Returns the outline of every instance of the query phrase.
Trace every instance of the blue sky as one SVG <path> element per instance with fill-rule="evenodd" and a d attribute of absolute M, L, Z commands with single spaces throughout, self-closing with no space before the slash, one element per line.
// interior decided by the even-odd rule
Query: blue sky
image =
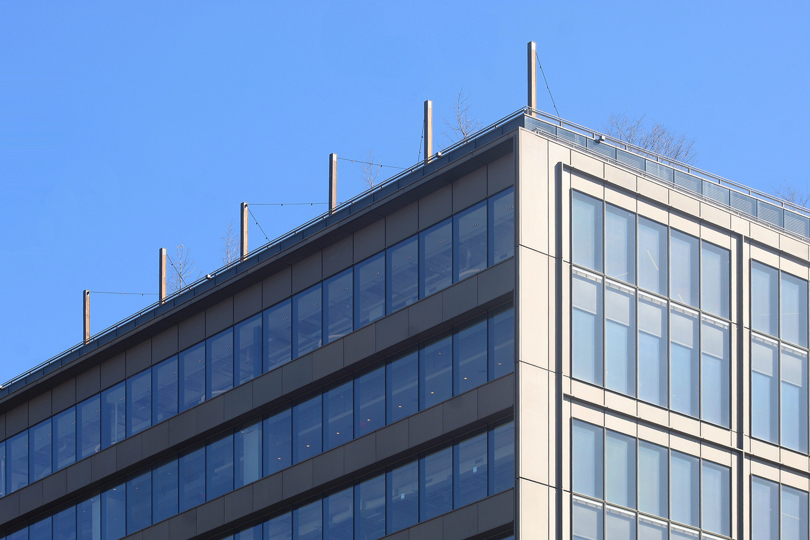
<path fill-rule="evenodd" d="M 533 39 L 562 117 L 599 130 L 612 113 L 642 114 L 696 139 L 698 167 L 768 192 L 785 178 L 806 189 L 810 82 L 810 2 L 402 2 L 0 2 L 0 248 L 2 295 L 0 382 L 79 342 L 82 333 L 81 290 L 157 292 L 157 248 L 186 244 L 202 273 L 221 267 L 221 238 L 230 221 L 237 222 L 240 203 L 326 201 L 328 153 L 363 160 L 371 149 L 381 163 L 406 167 L 418 160 L 423 100 L 433 99 L 437 147 L 447 143 L 442 118 L 449 118 L 460 88 L 467 94 L 471 114 L 485 125 L 525 105 L 526 43 Z M 93 295 L 92 331 L 107 327 L 153 301 L 154 297 Z M 252 210 L 271 239 L 322 211 L 323 207 L 257 207 Z M 339 162 L 339 201 L 362 191 L 360 166 Z M 544 88 L 537 97 L 540 109 L 553 111 Z M 251 226 L 251 247 L 264 243 L 262 232 Z"/>

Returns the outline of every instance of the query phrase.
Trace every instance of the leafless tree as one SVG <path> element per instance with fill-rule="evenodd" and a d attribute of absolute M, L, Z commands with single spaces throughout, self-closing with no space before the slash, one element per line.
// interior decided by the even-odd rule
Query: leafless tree
<path fill-rule="evenodd" d="M 365 164 L 361 172 L 363 182 L 370 188 L 375 186 L 381 168 L 381 164 L 374 164 L 374 151 L 370 149 L 368 163 Z"/>
<path fill-rule="evenodd" d="M 452 143 L 465 140 L 473 133 L 479 129 L 481 124 L 479 120 L 470 117 L 469 111 L 468 98 L 464 93 L 463 88 L 459 90 L 456 102 L 453 107 L 454 111 L 454 117 L 449 122 L 445 117 L 444 122 L 451 132 L 444 132 L 444 134 Z"/>
<path fill-rule="evenodd" d="M 806 190 L 801 189 L 784 178 L 782 184 L 773 188 L 774 194 L 783 199 L 801 207 L 806 207 L 810 201 L 810 193 Z"/>
<path fill-rule="evenodd" d="M 234 230 L 234 222 L 231 220 L 228 224 L 225 233 L 221 238 L 223 243 L 222 248 L 222 260 L 226 266 L 229 266 L 237 261 L 239 257 L 239 239 Z"/>
<path fill-rule="evenodd" d="M 637 118 L 629 118 L 625 113 L 611 115 L 605 126 L 606 134 L 647 150 L 687 164 L 694 164 L 697 157 L 694 147 L 695 139 L 686 137 L 686 134 L 673 131 L 657 122 L 653 122 L 652 127 L 647 126 L 644 115 Z"/>
<path fill-rule="evenodd" d="M 170 267 L 167 286 L 170 293 L 172 293 L 180 290 L 199 277 L 199 271 L 195 277 L 194 275 L 197 270 L 196 264 L 190 257 L 190 249 L 185 247 L 184 244 L 176 245 L 176 253 L 175 257 L 168 256 Z"/>

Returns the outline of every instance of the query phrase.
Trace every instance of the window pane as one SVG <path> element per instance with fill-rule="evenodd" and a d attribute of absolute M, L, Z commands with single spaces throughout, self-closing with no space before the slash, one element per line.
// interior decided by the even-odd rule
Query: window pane
<path fill-rule="evenodd" d="M 607 501 L 631 508 L 636 508 L 636 439 L 608 430 L 606 435 L 605 490 L 605 497 Z"/>
<path fill-rule="evenodd" d="M 381 252 L 356 265 L 354 269 L 355 289 L 355 328 L 361 328 L 385 315 L 385 254 Z"/>
<path fill-rule="evenodd" d="M 290 361 L 292 357 L 292 326 L 291 301 L 288 299 L 268 309 L 263 312 L 264 342 L 263 352 L 264 358 L 264 364 L 263 368 L 265 372 Z"/>
<path fill-rule="evenodd" d="M 146 472 L 128 480 L 126 488 L 126 502 L 127 514 L 126 518 L 127 530 L 127 534 L 131 534 L 142 529 L 147 527 L 152 524 L 151 503 L 152 503 L 151 482 L 152 471 L 146 471 Z"/>
<path fill-rule="evenodd" d="M 752 477 L 751 512 L 751 531 L 752 540 L 779 540 L 780 536 L 779 509 L 779 484 L 756 477 Z"/>
<path fill-rule="evenodd" d="M 639 510 L 662 517 L 668 517 L 668 497 L 669 467 L 668 452 L 666 448 L 650 443 L 639 441 L 638 475 L 641 480 L 638 484 L 638 498 Z"/>
<path fill-rule="evenodd" d="M 53 515 L 53 538 L 56 540 L 77 540 L 76 521 L 76 506 L 70 506 L 59 512 Z"/>
<path fill-rule="evenodd" d="M 413 236 L 388 249 L 386 254 L 387 304 L 387 313 L 391 313 L 411 304 L 417 301 L 419 291 L 418 282 L 418 236 Z"/>
<path fill-rule="evenodd" d="M 782 540 L 804 540 L 808 538 L 808 493 L 785 486 L 782 486 L 782 497 L 781 512 L 782 532 L 781 536 Z"/>
<path fill-rule="evenodd" d="M 420 521 L 425 521 L 453 510 L 453 483 L 452 460 L 452 448 L 447 448 L 424 457 L 420 461 Z"/>
<path fill-rule="evenodd" d="M 388 490 L 387 521 L 387 533 L 390 534 L 414 525 L 419 521 L 418 462 L 415 461 L 387 473 Z"/>
<path fill-rule="evenodd" d="M 487 267 L 487 203 L 483 202 L 457 214 L 453 217 L 454 221 L 454 238 L 453 242 L 454 252 L 454 283 L 479 272 Z"/>
<path fill-rule="evenodd" d="M 781 408 L 783 412 L 781 416 L 782 445 L 806 454 L 808 448 L 807 437 L 807 413 L 808 409 L 807 386 L 807 354 L 801 351 L 784 345 L 781 348 Z"/>
<path fill-rule="evenodd" d="M 638 387 L 639 399 L 664 407 L 668 405 L 668 360 L 667 356 L 668 338 L 668 319 L 667 301 L 639 292 L 638 315 Z"/>
<path fill-rule="evenodd" d="M 223 393 L 233 387 L 233 329 L 230 328 L 206 340 L 206 399 L 210 399 Z"/>
<path fill-rule="evenodd" d="M 80 502 L 77 506 L 76 516 L 77 518 L 77 540 L 101 540 L 101 496 L 95 496 Z"/>
<path fill-rule="evenodd" d="M 8 485 L 7 480 L 8 460 L 6 458 L 6 442 L 2 441 L 0 444 L 0 497 L 7 495 L 7 489 Z"/>
<path fill-rule="evenodd" d="M 491 314 L 488 323 L 488 346 L 489 380 L 493 380 L 514 370 L 514 310 L 511 306 Z"/>
<path fill-rule="evenodd" d="M 355 529 L 354 540 L 372 540 L 385 536 L 385 476 L 381 475 L 355 486 L 354 490 L 355 498 L 355 517 L 354 521 Z"/>
<path fill-rule="evenodd" d="M 28 485 L 29 465 L 29 432 L 26 430 L 19 434 L 7 439 L 8 473 L 7 477 L 8 483 L 7 493 L 13 492 L 27 485 Z"/>
<path fill-rule="evenodd" d="M 233 535 L 233 540 L 262 540 L 262 524 L 260 524 L 246 529 L 244 529 L 238 532 Z"/>
<path fill-rule="evenodd" d="M 489 481 L 489 495 L 491 495 L 513 488 L 515 483 L 514 442 L 515 444 L 514 421 L 500 426 L 489 432 L 489 470 L 490 474 Z"/>
<path fill-rule="evenodd" d="M 606 213 L 605 234 L 606 274 L 610 276 L 629 283 L 635 283 L 635 237 L 636 221 L 635 214 L 608 204 Z"/>
<path fill-rule="evenodd" d="M 78 450 L 78 459 L 80 460 L 91 455 L 100 450 L 100 430 L 101 424 L 100 411 L 101 407 L 100 402 L 100 396 L 96 395 L 82 402 L 77 405 L 77 428 Z"/>
<path fill-rule="evenodd" d="M 186 453 L 179 458 L 179 511 L 182 512 L 205 502 L 205 448 L 204 446 Z"/>
<path fill-rule="evenodd" d="M 452 221 L 448 219 L 420 233 L 420 252 L 419 256 L 420 272 L 420 299 L 448 287 L 452 282 Z"/>
<path fill-rule="evenodd" d="M 509 188 L 489 198 L 488 216 L 489 220 L 488 230 L 489 238 L 488 246 L 489 250 L 489 264 L 493 265 L 514 255 L 515 236 L 514 215 L 514 188 Z"/>
<path fill-rule="evenodd" d="M 77 431 L 76 416 L 76 411 L 75 406 L 53 416 L 53 462 L 54 470 L 57 471 L 75 462 L 76 460 L 76 435 Z"/>
<path fill-rule="evenodd" d="M 667 272 L 668 268 L 667 227 L 639 216 L 638 225 L 638 256 L 639 286 L 655 293 L 663 295 L 667 295 Z"/>
<path fill-rule="evenodd" d="M 177 414 L 178 412 L 178 360 L 176 355 L 163 361 L 152 368 L 153 414 L 152 423 L 155 425 Z"/>
<path fill-rule="evenodd" d="M 51 421 L 52 420 L 48 419 L 29 429 L 29 465 L 30 469 L 29 480 L 30 484 L 45 477 L 51 474 L 52 470 L 52 444 Z"/>
<path fill-rule="evenodd" d="M 668 526 L 666 522 L 661 522 L 652 519 L 645 516 L 639 515 L 638 520 L 638 536 L 639 540 L 668 540 Z"/>
<path fill-rule="evenodd" d="M 487 497 L 488 488 L 487 483 L 487 434 L 483 433 L 454 445 L 454 508 L 458 508 Z"/>
<path fill-rule="evenodd" d="M 130 377 L 126 380 L 127 390 L 127 395 L 126 400 L 127 408 L 126 421 L 127 437 L 131 436 L 151 426 L 152 412 L 152 386 L 151 381 L 152 377 L 151 370 L 146 370 Z"/>
<path fill-rule="evenodd" d="M 808 302 L 808 282 L 782 272 L 781 277 L 781 300 L 780 304 L 781 324 L 781 335 L 782 339 L 807 348 Z"/>
<path fill-rule="evenodd" d="M 487 320 L 482 320 L 478 322 L 460 330 L 453 336 L 454 352 L 453 364 L 454 396 L 479 386 L 487 382 Z"/>
<path fill-rule="evenodd" d="M 180 404 L 180 412 L 184 411 L 204 401 L 205 399 L 205 343 L 200 343 L 179 354 L 180 372 L 179 382 Z"/>
<path fill-rule="evenodd" d="M 751 325 L 753 329 L 766 333 L 772 336 L 778 336 L 778 270 L 769 267 L 752 260 L 751 267 Z"/>
<path fill-rule="evenodd" d="M 105 448 L 117 443 L 124 439 L 126 434 L 126 406 L 125 383 L 123 382 L 115 386 L 102 392 L 101 431 L 101 447 Z"/>
<path fill-rule="evenodd" d="M 679 452 L 671 451 L 671 518 L 678 522 L 697 527 L 699 526 L 699 503 L 700 499 L 699 486 L 699 459 Z"/>
<path fill-rule="evenodd" d="M 381 367 L 358 378 L 354 382 L 354 397 L 355 401 L 354 412 L 355 416 L 354 433 L 355 439 L 384 426 L 386 413 L 385 400 L 385 368 Z"/>
<path fill-rule="evenodd" d="M 387 423 L 389 424 L 416 413 L 419 409 L 418 360 L 418 353 L 415 351 L 403 357 L 390 363 L 386 367 L 386 389 Z"/>
<path fill-rule="evenodd" d="M 262 317 L 260 313 L 235 326 L 234 340 L 234 348 L 236 356 L 235 363 L 236 376 L 235 385 L 240 385 L 262 374 Z"/>
<path fill-rule="evenodd" d="M 264 540 L 292 540 L 292 513 L 289 512 L 272 519 L 264 523 Z"/>
<path fill-rule="evenodd" d="M 323 540 L 353 540 L 353 489 L 349 488 L 342 491 L 326 497 L 323 501 L 324 521 Z"/>
<path fill-rule="evenodd" d="M 225 437 L 209 443 L 206 448 L 206 500 L 211 500 L 233 490 L 233 436 L 229 435 Z"/>
<path fill-rule="evenodd" d="M 629 512 L 616 508 L 606 507 L 605 512 L 605 540 L 636 540 L 636 517 L 635 513 Z"/>
<path fill-rule="evenodd" d="M 602 504 L 577 497 L 572 497 L 572 531 L 574 540 L 603 540 L 603 511 Z"/>
<path fill-rule="evenodd" d="M 572 367 L 573 377 L 602 386 L 603 379 L 602 356 L 602 329 L 603 325 L 602 304 L 602 280 L 597 276 L 573 269 L 572 276 Z"/>
<path fill-rule="evenodd" d="M 349 381 L 336 388 L 331 389 L 323 395 L 324 425 L 324 452 L 346 443 L 353 439 L 353 381 Z"/>
<path fill-rule="evenodd" d="M 38 521 L 29 525 L 28 538 L 30 540 L 52 540 L 52 520 L 50 516 L 46 518 Z"/>
<path fill-rule="evenodd" d="M 321 346 L 322 323 L 321 298 L 321 284 L 318 284 L 293 297 L 293 352 L 292 357 L 296 358 Z"/>
<path fill-rule="evenodd" d="M 779 384 L 778 352 L 777 343 L 752 333 L 751 338 L 751 363 L 752 367 L 751 384 L 752 403 L 751 408 L 752 417 L 751 422 L 752 436 L 778 444 L 779 440 L 778 430 L 779 400 L 778 388 Z"/>
<path fill-rule="evenodd" d="M 244 427 L 234 433 L 234 490 L 260 479 L 262 475 L 262 422 L 255 422 L 250 425 Z"/>
<path fill-rule="evenodd" d="M 699 347 L 698 318 L 697 314 L 689 310 L 672 305 L 671 314 L 671 364 L 670 368 L 671 386 L 671 409 L 695 417 L 699 417 Z"/>
<path fill-rule="evenodd" d="M 101 493 L 101 510 L 102 540 L 116 540 L 126 536 L 126 500 L 125 485 L 122 484 Z"/>
<path fill-rule="evenodd" d="M 730 308 L 730 251 L 703 241 L 702 248 L 701 275 L 702 283 L 701 289 L 702 297 L 702 310 L 728 319 Z"/>
<path fill-rule="evenodd" d="M 602 217 L 603 205 L 601 201 L 577 192 L 573 192 L 572 205 L 572 257 L 575 264 L 601 272 L 602 268 Z"/>
<path fill-rule="evenodd" d="M 703 461 L 702 468 L 702 503 L 703 529 L 730 537 L 731 513 L 731 495 L 730 468 L 707 461 Z"/>
<path fill-rule="evenodd" d="M 299 463 L 322 452 L 322 396 L 318 395 L 293 407 L 293 463 Z"/>
<path fill-rule="evenodd" d="M 699 254 L 698 250 L 699 242 L 697 238 L 672 230 L 671 235 L 671 259 L 676 262 L 677 268 L 673 267 L 671 274 L 671 298 L 679 302 L 698 307 L 699 303 L 698 293 L 699 289 Z"/>
<path fill-rule="evenodd" d="M 156 467 L 153 472 L 153 494 L 152 505 L 153 522 L 157 523 L 177 514 L 178 510 L 178 462 L 177 458 L 172 458 L 163 464 Z"/>
<path fill-rule="evenodd" d="M 263 476 L 269 476 L 291 465 L 292 461 L 292 418 L 291 409 L 286 409 L 265 419 L 263 423 L 263 449 L 264 453 L 263 466 Z"/>
<path fill-rule="evenodd" d="M 635 397 L 635 366 L 636 362 L 635 343 L 636 338 L 635 333 L 636 324 L 635 319 L 635 290 L 607 281 L 605 291 L 605 373 L 606 387 L 612 390 Z"/>
<path fill-rule="evenodd" d="M 603 491 L 603 429 L 599 427 L 575 420 L 573 424 L 573 449 L 572 458 L 573 490 L 578 493 L 601 499 Z"/>
<path fill-rule="evenodd" d="M 293 511 L 293 536 L 294 540 L 321 540 L 322 536 L 322 501 L 318 500 L 305 506 L 298 508 Z"/>
<path fill-rule="evenodd" d="M 672 525 L 670 539 L 673 540 L 699 540 L 700 536 L 699 532 L 695 530 L 683 528 L 678 526 Z"/>
<path fill-rule="evenodd" d="M 423 410 L 452 397 L 452 340 L 449 336 L 423 347 L 419 352 L 420 362 L 420 410 Z"/>
<path fill-rule="evenodd" d="M 324 327 L 325 331 L 324 342 L 327 343 L 346 335 L 353 331 L 353 277 L 351 268 L 324 281 Z"/>
<path fill-rule="evenodd" d="M 726 427 L 730 426 L 730 332 L 729 325 L 724 322 L 702 317 L 702 370 L 701 393 L 702 419 Z"/>

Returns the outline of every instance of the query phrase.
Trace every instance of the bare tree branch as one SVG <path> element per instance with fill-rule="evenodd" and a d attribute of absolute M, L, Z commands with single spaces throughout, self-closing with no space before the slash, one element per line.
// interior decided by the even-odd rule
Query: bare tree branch
<path fill-rule="evenodd" d="M 374 153 L 373 149 L 369 151 L 369 156 L 368 163 L 363 166 L 361 173 L 363 182 L 370 188 L 374 187 L 381 168 L 380 164 L 374 165 Z"/>
<path fill-rule="evenodd" d="M 459 90 L 456 103 L 454 105 L 454 117 L 450 122 L 445 118 L 443 123 L 450 129 L 450 133 L 444 131 L 444 134 L 452 143 L 465 140 L 473 133 L 479 129 L 481 124 L 479 120 L 469 117 L 469 105 L 467 104 L 468 96 L 464 95 L 463 88 Z"/>
<path fill-rule="evenodd" d="M 196 263 L 190 258 L 190 249 L 186 248 L 183 243 L 176 247 L 176 253 L 175 257 L 168 256 L 170 267 L 167 286 L 171 293 L 181 290 L 183 288 L 199 277 L 200 273 L 198 272 L 195 278 L 194 273 L 197 269 Z"/>
<path fill-rule="evenodd" d="M 687 164 L 693 164 L 698 156 L 694 149 L 695 139 L 689 138 L 685 134 L 672 131 L 657 122 L 653 122 L 652 127 L 648 128 L 645 122 L 645 116 L 629 119 L 626 114 L 611 114 L 605 126 L 606 134 L 636 146 Z"/>
<path fill-rule="evenodd" d="M 234 230 L 234 223 L 232 219 L 228 224 L 225 233 L 221 238 L 223 242 L 222 251 L 222 260 L 227 267 L 234 263 L 237 262 L 239 253 L 239 240 Z"/>
<path fill-rule="evenodd" d="M 794 204 L 802 207 L 806 207 L 810 201 L 810 193 L 789 182 L 785 179 L 782 179 L 782 184 L 773 188 L 774 194 L 783 199 Z"/>

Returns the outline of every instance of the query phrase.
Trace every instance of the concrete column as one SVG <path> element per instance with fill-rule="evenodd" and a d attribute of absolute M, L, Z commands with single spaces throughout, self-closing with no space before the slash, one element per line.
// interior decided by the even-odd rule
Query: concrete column
<path fill-rule="evenodd" d="M 165 302 L 166 294 L 166 263 L 167 253 L 165 248 L 159 248 L 159 303 L 161 304 Z"/>
<path fill-rule="evenodd" d="M 248 203 L 242 201 L 241 205 L 240 216 L 240 256 L 241 260 L 245 260 L 248 253 Z"/>
<path fill-rule="evenodd" d="M 528 58 L 528 107 L 535 110 L 537 107 L 536 72 L 536 68 L 537 64 L 536 59 L 536 44 L 534 41 L 530 41 L 527 46 Z"/>
<path fill-rule="evenodd" d="M 424 160 L 427 165 L 428 162 L 433 153 L 433 128 L 432 105 L 432 101 L 427 99 L 424 103 L 424 153 L 425 157 Z"/>
<path fill-rule="evenodd" d="M 329 210 L 330 214 L 335 211 L 337 204 L 337 156 L 335 153 L 331 153 L 329 157 Z"/>
<path fill-rule="evenodd" d="M 84 343 L 88 343 L 90 338 L 90 290 L 83 290 L 83 339 Z"/>

